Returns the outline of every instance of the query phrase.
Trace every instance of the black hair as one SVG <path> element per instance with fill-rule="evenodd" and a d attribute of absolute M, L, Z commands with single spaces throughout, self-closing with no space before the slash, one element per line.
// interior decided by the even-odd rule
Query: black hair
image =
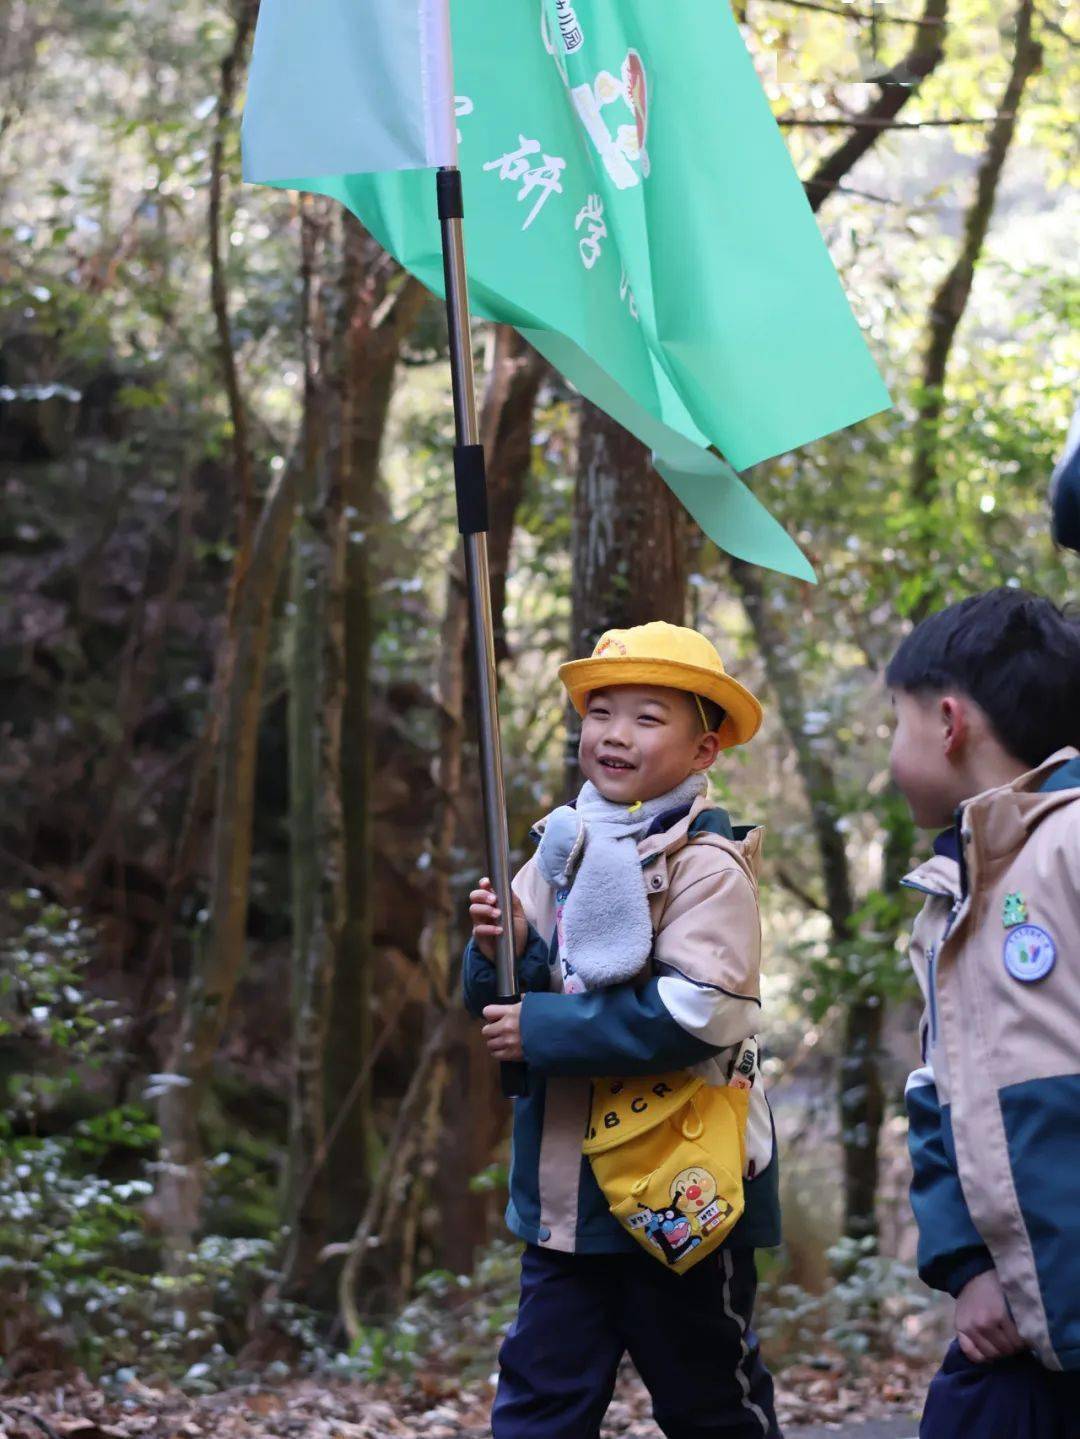
<path fill-rule="evenodd" d="M 696 696 L 702 708 L 708 728 L 708 733 L 714 733 L 718 731 L 724 722 L 727 716 L 726 710 L 716 702 L 703 696 Z"/>
<path fill-rule="evenodd" d="M 963 692 L 985 712 L 1001 744 L 1014 757 L 1034 767 L 1058 750 L 1080 740 L 1080 623 L 1046 599 L 1019 588 L 1001 587 L 956 603 L 920 622 L 902 642 L 885 672 L 887 687 L 914 694 L 940 694 L 954 689 Z"/>

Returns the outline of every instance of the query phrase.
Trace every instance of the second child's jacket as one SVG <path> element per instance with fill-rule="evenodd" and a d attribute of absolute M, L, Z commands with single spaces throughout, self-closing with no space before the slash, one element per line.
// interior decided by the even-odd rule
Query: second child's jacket
<path fill-rule="evenodd" d="M 528 1095 L 515 1101 L 508 1226 L 529 1243 L 565 1252 L 592 1253 L 633 1252 L 638 1247 L 613 1218 L 582 1150 L 594 1077 L 656 1074 L 691 1067 L 712 1083 L 727 1083 L 727 1065 L 739 1043 L 760 1029 L 760 923 L 756 882 L 761 830 L 733 831 L 726 813 L 701 796 L 692 806 L 660 816 L 637 845 L 655 934 L 647 970 L 634 982 L 582 993 L 563 993 L 553 891 L 530 859 L 512 883 L 529 923 L 527 946 L 518 966 L 522 996 L 521 1034 L 530 1079 Z M 752 1091 L 747 1140 L 746 1210 L 727 1243 L 758 1247 L 779 1243 L 779 1211 L 772 1121 L 760 1079 Z M 465 953 L 463 977 L 466 1005 L 476 1017 L 497 997 L 494 966 L 470 943 Z M 532 832 L 536 841 L 543 832 L 543 821 Z"/>
<path fill-rule="evenodd" d="M 1080 755 L 1069 747 L 1009 785 L 975 797 L 963 806 L 957 828 L 938 838 L 934 857 L 905 880 L 927 897 L 912 934 L 910 957 L 925 1000 L 921 1034 L 923 1064 L 908 1081 L 909 1142 L 913 1166 L 912 1202 L 919 1229 L 919 1270 L 926 1283 L 956 1295 L 980 1272 L 995 1268 L 1021 1336 L 1049 1369 L 1080 1370 Z"/>

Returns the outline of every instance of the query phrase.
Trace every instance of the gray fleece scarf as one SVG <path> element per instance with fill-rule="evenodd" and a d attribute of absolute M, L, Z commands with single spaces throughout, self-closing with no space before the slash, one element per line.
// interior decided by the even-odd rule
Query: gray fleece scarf
<path fill-rule="evenodd" d="M 673 809 L 688 806 L 708 789 L 706 777 L 695 774 L 667 793 L 631 807 L 605 799 L 591 782 L 584 783 L 574 807 L 560 806 L 549 817 L 535 858 L 541 875 L 554 889 L 572 885 L 562 913 L 561 937 L 564 959 L 587 989 L 603 988 L 630 980 L 641 971 L 651 951 L 653 938 L 648 901 L 636 844 L 657 817 Z"/>

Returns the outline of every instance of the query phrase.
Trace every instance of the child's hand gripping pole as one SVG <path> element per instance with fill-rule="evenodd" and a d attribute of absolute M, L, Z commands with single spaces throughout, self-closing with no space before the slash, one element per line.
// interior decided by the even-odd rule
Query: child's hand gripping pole
<path fill-rule="evenodd" d="M 515 933 L 517 926 L 515 913 L 515 924 L 501 927 L 502 932 L 496 938 L 496 953 L 495 962 L 500 1004 L 520 1006 L 521 998 L 517 983 L 515 956 Z M 509 1098 L 521 1097 L 527 1093 L 527 1070 L 523 1059 L 501 1060 L 500 1071 L 502 1094 Z M 498 895 L 501 914 L 514 913 L 514 907 L 521 908 L 510 890 L 509 875 L 499 877 L 504 879 L 505 892 Z M 515 1017 L 520 1027 L 520 1012 Z"/>
<path fill-rule="evenodd" d="M 512 1055 L 501 1059 L 500 1067 L 503 1094 L 507 1097 L 518 1097 L 527 1093 L 527 1075 L 520 1044 L 520 997 L 517 986 L 515 958 L 524 951 L 527 938 L 527 921 L 520 902 L 507 885 L 508 903 L 502 900 L 486 875 L 470 896 L 470 915 L 473 925 L 473 938 L 478 948 L 496 967 L 497 996 L 494 1005 L 486 1007 L 484 1036 L 493 1056 Z M 508 912 L 512 914 L 512 925 L 503 925 L 503 915 Z"/>

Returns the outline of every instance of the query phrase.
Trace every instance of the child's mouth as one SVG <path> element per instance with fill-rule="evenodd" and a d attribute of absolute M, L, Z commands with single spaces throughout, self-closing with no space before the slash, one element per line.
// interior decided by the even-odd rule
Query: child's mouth
<path fill-rule="evenodd" d="M 606 769 L 616 772 L 629 772 L 637 767 L 628 762 L 607 757 L 599 759 L 600 765 Z"/>

